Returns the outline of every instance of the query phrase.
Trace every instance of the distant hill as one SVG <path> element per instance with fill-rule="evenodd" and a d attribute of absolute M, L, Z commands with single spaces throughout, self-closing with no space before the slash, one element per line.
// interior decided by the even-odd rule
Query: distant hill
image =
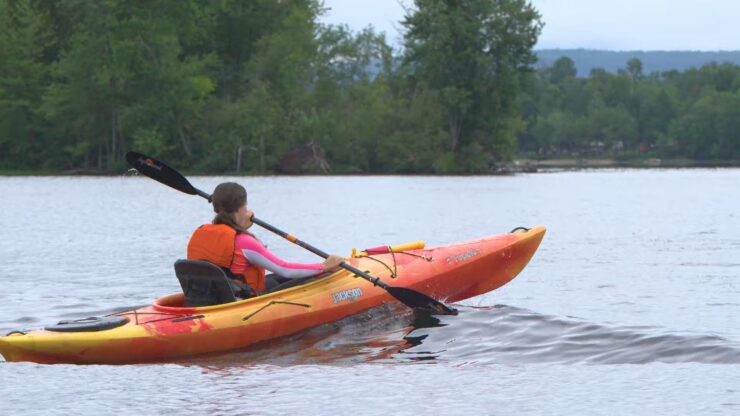
<path fill-rule="evenodd" d="M 682 71 L 691 68 L 697 68 L 712 62 L 722 63 L 727 62 L 740 65 L 740 51 L 723 51 L 711 52 L 689 51 L 615 51 L 580 49 L 544 49 L 535 51 L 539 59 L 536 68 L 551 66 L 558 59 L 563 56 L 567 56 L 574 61 L 580 77 L 587 77 L 593 68 L 601 68 L 614 73 L 619 69 L 623 69 L 629 59 L 636 58 L 642 62 L 644 74 L 648 74 L 656 71 L 660 72 L 674 70 Z"/>

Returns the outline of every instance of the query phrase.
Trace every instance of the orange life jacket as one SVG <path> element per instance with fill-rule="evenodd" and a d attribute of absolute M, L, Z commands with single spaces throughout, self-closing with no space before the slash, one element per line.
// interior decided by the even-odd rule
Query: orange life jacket
<path fill-rule="evenodd" d="M 187 260 L 204 260 L 230 270 L 233 263 L 236 249 L 235 242 L 237 231 L 225 224 L 204 224 L 195 230 L 191 237 L 187 247 Z M 243 275 L 236 275 L 241 280 L 248 284 L 251 288 L 261 291 L 265 291 L 265 269 L 254 265 L 249 265 Z"/>

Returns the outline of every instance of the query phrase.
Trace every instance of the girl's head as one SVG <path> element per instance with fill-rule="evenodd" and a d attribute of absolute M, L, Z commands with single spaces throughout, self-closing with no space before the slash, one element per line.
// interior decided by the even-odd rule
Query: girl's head
<path fill-rule="evenodd" d="M 251 220 L 253 213 L 247 209 L 247 194 L 246 189 L 237 183 L 229 182 L 218 184 L 213 193 L 212 198 L 213 209 L 216 214 L 212 222 L 215 224 L 225 224 L 239 231 L 245 232 L 253 224 Z"/>

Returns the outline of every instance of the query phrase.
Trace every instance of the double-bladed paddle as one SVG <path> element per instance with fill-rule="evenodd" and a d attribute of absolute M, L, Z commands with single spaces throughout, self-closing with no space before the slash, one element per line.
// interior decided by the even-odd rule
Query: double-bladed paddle
<path fill-rule="evenodd" d="M 157 181 L 187 194 L 200 196 L 211 202 L 211 195 L 196 188 L 182 175 L 178 171 L 151 157 L 135 152 L 127 152 L 126 157 L 127 162 L 140 173 Z M 402 303 L 411 308 L 433 314 L 450 315 L 456 315 L 457 311 L 430 297 L 412 289 L 391 286 L 380 280 L 342 261 L 339 266 L 359 276 L 384 289 Z M 255 217 L 251 217 L 254 223 L 324 258 L 330 257 L 327 253 Z"/>

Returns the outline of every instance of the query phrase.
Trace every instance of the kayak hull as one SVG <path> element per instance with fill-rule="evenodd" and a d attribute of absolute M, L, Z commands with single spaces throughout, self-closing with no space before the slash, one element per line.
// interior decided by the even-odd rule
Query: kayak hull
<path fill-rule="evenodd" d="M 13 333 L 0 338 L 0 352 L 7 361 L 30 361 L 40 363 L 130 363 L 161 361 L 200 354 L 240 349 L 255 343 L 288 335 L 310 328 L 335 321 L 390 302 L 398 302 L 385 290 L 344 270 L 303 285 L 257 297 L 221 305 L 192 308 L 182 307 L 183 293 L 165 296 L 146 307 L 116 314 L 130 318 L 128 322 L 116 328 L 92 332 L 59 332 L 43 330 Z M 545 227 L 537 227 L 527 230 L 434 248 L 347 259 L 348 263 L 377 277 L 392 286 L 413 289 L 444 302 L 455 302 L 489 292 L 509 282 L 525 267 L 536 251 L 545 233 Z"/>

